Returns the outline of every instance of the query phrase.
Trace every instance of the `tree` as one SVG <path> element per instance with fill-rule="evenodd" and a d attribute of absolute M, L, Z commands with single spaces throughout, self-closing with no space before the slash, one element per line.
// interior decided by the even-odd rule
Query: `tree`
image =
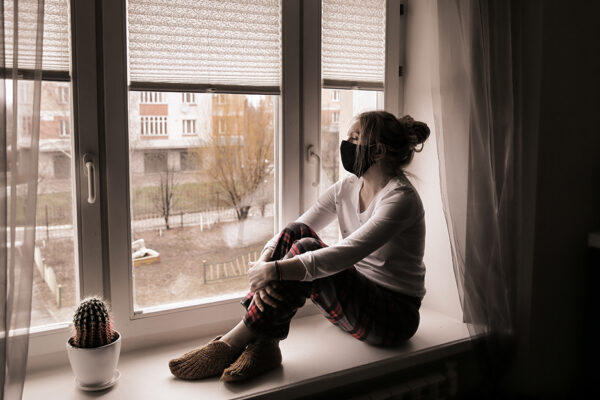
<path fill-rule="evenodd" d="M 273 167 L 273 104 L 270 97 L 264 97 L 255 103 L 250 103 L 245 96 L 227 95 L 226 101 L 218 103 L 218 111 L 213 113 L 213 127 L 208 146 L 210 150 L 209 173 L 219 189 L 223 194 L 226 202 L 235 209 L 238 220 L 243 220 L 247 218 L 250 208 L 255 202 L 258 190 L 272 171 Z"/>
<path fill-rule="evenodd" d="M 172 211 L 175 205 L 174 199 L 173 198 L 177 185 L 174 180 L 175 173 L 173 168 L 167 167 L 165 171 L 160 173 L 160 181 L 157 192 L 154 192 L 153 198 L 155 207 L 165 221 L 166 229 L 170 229 L 169 219 Z"/>

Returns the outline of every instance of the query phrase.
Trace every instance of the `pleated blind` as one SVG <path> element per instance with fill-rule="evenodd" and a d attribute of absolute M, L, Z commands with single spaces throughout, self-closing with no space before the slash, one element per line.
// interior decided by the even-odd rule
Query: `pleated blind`
<path fill-rule="evenodd" d="M 44 22 L 42 64 L 42 69 L 49 71 L 61 71 L 66 72 L 70 71 L 69 44 L 69 21 L 67 0 L 45 0 L 44 13 Z M 18 5 L 18 69 L 35 69 L 38 0 L 19 0 Z M 5 65 L 9 68 L 13 66 L 14 14 L 14 1 L 4 1 L 5 47 Z"/>
<path fill-rule="evenodd" d="M 323 80 L 356 81 L 379 83 L 383 84 L 385 67 L 385 0 L 322 0 L 322 76 Z"/>
<path fill-rule="evenodd" d="M 236 0 L 232 1 L 164 0 L 128 0 L 128 45 L 130 82 L 180 83 L 189 84 L 213 84 L 239 86 L 280 86 L 281 66 L 281 21 L 279 0 Z"/>

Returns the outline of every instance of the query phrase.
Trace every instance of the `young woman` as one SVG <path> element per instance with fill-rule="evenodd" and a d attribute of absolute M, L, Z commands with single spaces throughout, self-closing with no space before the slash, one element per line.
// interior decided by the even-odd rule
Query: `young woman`
<path fill-rule="evenodd" d="M 267 243 L 259 260 L 253 263 L 248 274 L 251 291 L 242 302 L 247 311 L 243 319 L 230 331 L 205 345 L 169 362 L 170 371 L 180 379 L 197 379 L 218 375 L 226 382 L 245 380 L 281 365 L 281 354 L 278 343 L 287 336 L 291 319 L 309 296 L 330 322 L 356 338 L 373 345 L 392 346 L 407 340 L 416 332 L 419 322 L 419 310 L 425 291 L 424 285 L 425 267 L 422 261 L 425 238 L 424 210 L 418 193 L 405 176 L 404 169 L 431 133 L 427 125 L 408 116 L 398 119 L 387 111 L 364 112 L 356 118 L 340 148 L 342 164 L 351 173 L 331 186 L 311 208 Z M 332 222 L 337 217 L 343 240 L 329 248 L 314 233 Z"/>

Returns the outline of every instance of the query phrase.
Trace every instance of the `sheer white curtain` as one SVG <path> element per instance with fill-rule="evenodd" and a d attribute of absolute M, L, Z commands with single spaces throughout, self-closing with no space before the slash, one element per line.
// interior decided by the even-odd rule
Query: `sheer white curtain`
<path fill-rule="evenodd" d="M 0 66 L 2 72 L 0 90 L 0 291 L 0 399 L 21 399 L 27 360 L 31 310 L 38 171 L 38 150 L 39 138 L 44 0 L 2 0 L 0 16 Z"/>
<path fill-rule="evenodd" d="M 513 78 L 513 55 L 511 29 L 511 1 L 473 0 L 438 0 L 435 4 L 437 18 L 432 83 L 434 114 L 439 156 L 442 199 L 451 242 L 454 269 L 465 320 L 469 325 L 476 349 L 482 360 L 482 368 L 490 390 L 494 390 L 508 364 L 512 346 L 514 323 L 516 247 L 518 243 L 516 191 L 518 179 L 515 173 L 515 157 L 520 154 L 518 141 L 515 137 Z"/>

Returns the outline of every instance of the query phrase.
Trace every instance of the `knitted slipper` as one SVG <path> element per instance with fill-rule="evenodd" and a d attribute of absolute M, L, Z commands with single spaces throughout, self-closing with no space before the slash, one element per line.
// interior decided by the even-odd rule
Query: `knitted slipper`
<path fill-rule="evenodd" d="M 172 374 L 178 378 L 188 380 L 200 379 L 213 376 L 217 376 L 238 357 L 242 349 L 237 349 L 232 347 L 226 343 L 218 340 L 222 337 L 219 336 L 214 339 L 202 347 L 188 352 L 178 358 L 170 360 L 169 367 Z"/>
<path fill-rule="evenodd" d="M 249 344 L 241 355 L 237 359 L 234 363 L 224 370 L 220 380 L 227 382 L 235 382 L 247 380 L 275 368 L 281 364 L 282 360 L 281 352 L 278 343 L 273 341 L 263 341 Z"/>

